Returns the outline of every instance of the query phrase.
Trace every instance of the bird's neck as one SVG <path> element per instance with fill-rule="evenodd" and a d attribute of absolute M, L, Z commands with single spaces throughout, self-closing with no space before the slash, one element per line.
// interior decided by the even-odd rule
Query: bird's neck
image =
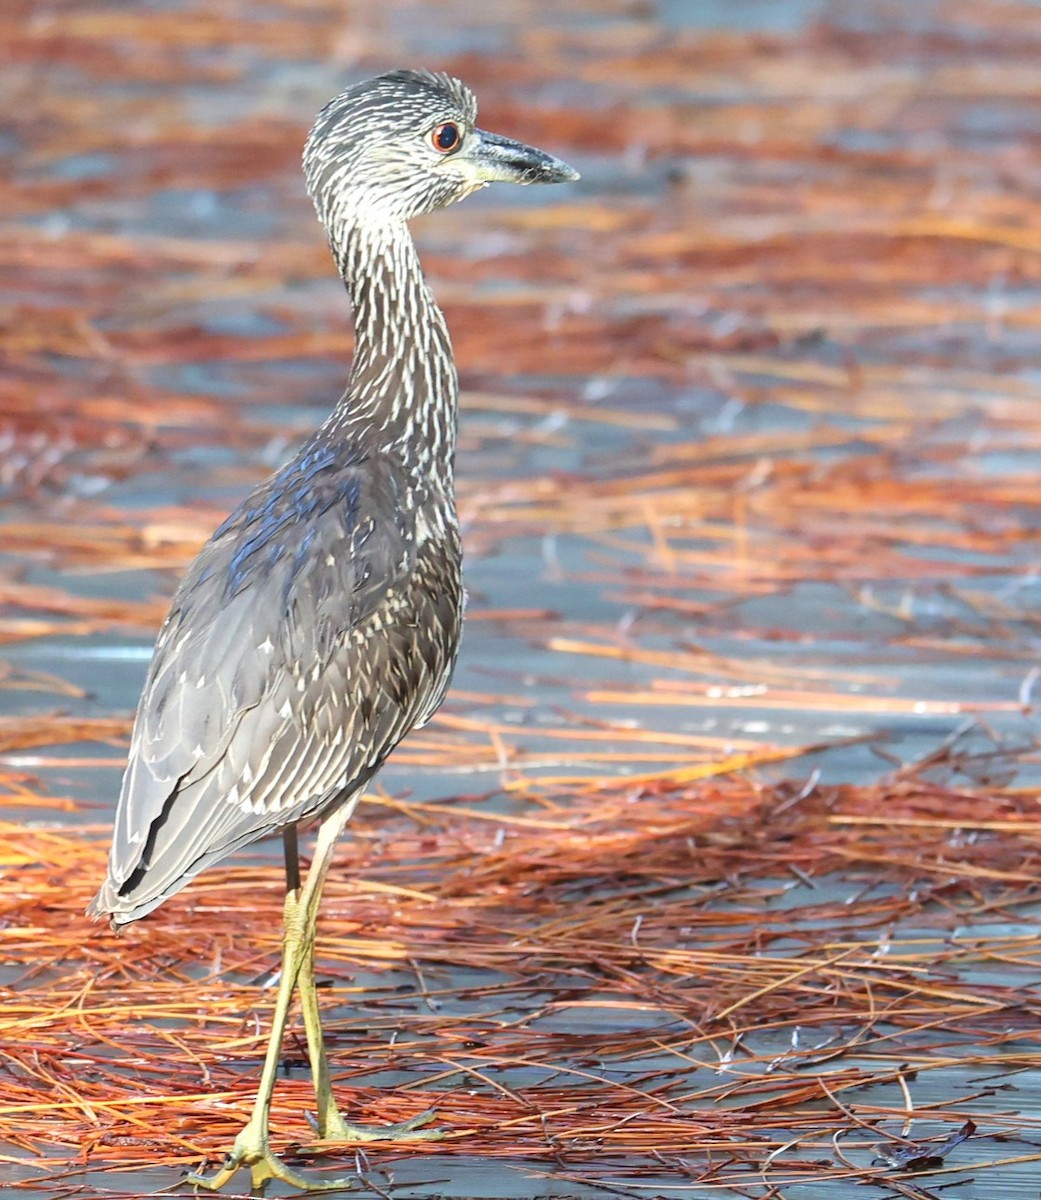
<path fill-rule="evenodd" d="M 404 222 L 392 226 L 356 225 L 347 231 L 337 256 L 353 309 L 355 329 L 354 357 L 348 388 L 332 418 L 357 445 L 394 456 L 439 487 L 445 497 L 452 498 L 457 416 L 458 384 L 446 322 L 424 279 L 413 239 Z"/>

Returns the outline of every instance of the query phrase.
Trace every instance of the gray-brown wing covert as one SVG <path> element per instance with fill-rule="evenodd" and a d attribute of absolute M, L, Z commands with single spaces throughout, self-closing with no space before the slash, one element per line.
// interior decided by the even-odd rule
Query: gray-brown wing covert
<path fill-rule="evenodd" d="M 412 493 L 403 470 L 386 458 L 361 460 L 347 467 L 330 450 L 315 445 L 256 490 L 213 535 L 182 581 L 159 637 L 139 709 L 115 824 L 108 877 L 92 907 L 122 923 L 146 914 L 208 865 L 264 834 L 296 821 L 320 815 L 365 784 L 400 738 L 431 715 L 443 697 L 453 667 L 461 614 L 458 538 L 453 520 L 430 522 L 429 514 L 447 511 Z"/>

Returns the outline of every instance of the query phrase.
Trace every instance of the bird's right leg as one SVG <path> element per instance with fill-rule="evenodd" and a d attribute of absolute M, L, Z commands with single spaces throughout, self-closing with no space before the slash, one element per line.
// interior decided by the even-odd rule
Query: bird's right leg
<path fill-rule="evenodd" d="M 335 815 L 323 823 L 318 832 L 312 865 L 301 888 L 298 869 L 286 874 L 288 884 L 285 902 L 282 971 L 260 1084 L 250 1119 L 237 1137 L 220 1170 L 209 1176 L 191 1174 L 186 1179 L 191 1185 L 213 1191 L 220 1190 L 242 1166 L 250 1168 L 253 1189 L 262 1189 L 269 1180 L 278 1179 L 302 1191 L 350 1187 L 351 1180 L 311 1180 L 292 1170 L 271 1151 L 269 1136 L 270 1104 L 279 1068 L 283 1038 L 293 994 L 298 982 L 305 958 L 313 954 L 314 928 L 321 888 L 331 861 L 336 842 L 347 815 L 340 819 Z M 291 842 L 295 850 L 295 838 L 286 838 L 287 851 Z"/>
<path fill-rule="evenodd" d="M 361 1143 L 377 1141 L 431 1141 L 443 1138 L 443 1130 L 425 1128 L 436 1116 L 435 1110 L 427 1110 L 403 1122 L 372 1126 L 354 1123 L 344 1118 L 340 1111 L 331 1087 L 330 1072 L 321 1019 L 315 971 L 314 924 L 302 949 L 298 985 L 317 1104 L 317 1118 L 313 1122 L 320 1139 L 346 1143 Z M 296 839 L 287 835 L 285 841 L 287 882 L 300 876 L 296 861 Z M 343 804 L 333 817 L 343 825 L 349 819 L 360 797 L 360 793 Z"/>
<path fill-rule="evenodd" d="M 299 975 L 303 948 L 299 934 L 299 893 L 289 892 L 286 897 L 284 913 L 285 919 L 281 976 L 260 1084 L 249 1121 L 238 1135 L 221 1168 L 212 1175 L 189 1174 L 186 1182 L 214 1192 L 223 1187 L 241 1167 L 249 1167 L 253 1188 L 262 1188 L 269 1179 L 276 1178 L 294 1187 L 305 1190 L 316 1186 L 283 1163 L 271 1150 L 269 1139 L 269 1111 L 280 1062 L 283 1037 L 294 990 Z"/>
<path fill-rule="evenodd" d="M 444 1135 L 444 1130 L 426 1128 L 438 1115 L 431 1108 L 405 1121 L 383 1125 L 364 1125 L 347 1120 L 341 1113 L 332 1090 L 327 1053 L 324 1042 L 314 967 L 314 940 L 305 949 L 299 977 L 299 989 L 317 1103 L 316 1131 L 321 1139 L 351 1144 L 379 1141 L 439 1141 Z"/>

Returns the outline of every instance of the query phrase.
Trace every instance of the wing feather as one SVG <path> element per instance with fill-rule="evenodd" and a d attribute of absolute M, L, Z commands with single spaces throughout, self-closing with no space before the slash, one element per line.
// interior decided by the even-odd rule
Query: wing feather
<path fill-rule="evenodd" d="M 415 514 L 424 503 L 400 467 L 386 459 L 342 463 L 321 445 L 301 455 L 251 495 L 216 532 L 187 572 L 160 633 L 135 723 L 127 769 L 118 805 L 108 877 L 92 910 L 113 913 L 116 921 L 133 920 L 155 907 L 207 865 L 267 832 L 318 814 L 336 798 L 362 787 L 399 739 L 441 701 L 453 666 L 461 611 L 458 538 L 453 520 L 417 543 Z"/>

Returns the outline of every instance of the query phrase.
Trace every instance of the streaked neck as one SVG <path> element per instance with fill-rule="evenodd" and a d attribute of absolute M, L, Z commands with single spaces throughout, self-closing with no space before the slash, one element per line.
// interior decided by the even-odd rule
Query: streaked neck
<path fill-rule="evenodd" d="M 441 485 L 447 498 L 452 496 L 457 417 L 458 384 L 446 322 L 423 277 L 415 244 L 404 222 L 387 226 L 355 225 L 346 231 L 343 246 L 334 248 L 353 308 L 356 345 L 348 388 L 331 419 L 351 432 L 352 440 L 398 457 L 407 467 Z"/>

